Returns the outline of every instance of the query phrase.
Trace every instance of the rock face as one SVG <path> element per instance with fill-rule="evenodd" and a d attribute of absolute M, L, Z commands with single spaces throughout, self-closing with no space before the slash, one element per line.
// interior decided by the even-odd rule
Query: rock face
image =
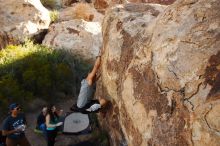
<path fill-rule="evenodd" d="M 86 21 L 100 22 L 101 23 L 103 19 L 104 15 L 98 12 L 97 11 L 94 7 L 86 3 L 75 3 L 77 4 L 73 4 L 72 6 L 61 10 L 59 14 L 59 20 L 57 21 L 65 21 L 75 19 L 82 19 Z"/>
<path fill-rule="evenodd" d="M 175 2 L 177 0 L 143 0 L 140 2 L 149 3 L 155 3 L 162 4 L 169 5 Z M 133 2 L 133 0 L 129 0 L 132 2 Z M 134 1 L 135 3 L 135 0 Z"/>
<path fill-rule="evenodd" d="M 73 3 L 77 2 L 77 0 L 60 0 L 63 7 L 68 6 L 69 6 Z"/>
<path fill-rule="evenodd" d="M 135 3 L 154 3 L 166 5 L 169 5 L 175 2 L 177 0 L 93 0 L 93 1 L 95 8 L 101 11 L 109 7 L 111 7 L 115 5 L 116 4 L 120 4 Z"/>
<path fill-rule="evenodd" d="M 11 38 L 10 40 L 5 40 L 5 45 L 0 45 L 1 49 L 2 48 L 6 45 L 11 42 L 12 39 L 16 41 L 15 42 L 19 41 L 23 41 L 25 37 L 31 36 L 39 32 L 39 30 L 48 28 L 50 21 L 49 11 L 45 8 L 41 4 L 40 0 L 25 0 L 27 1 L 21 0 L 10 0 L 8 1 L 0 0 L 0 14 L 1 12 L 0 19 L 0 28 L 1 26 L 0 38 Z"/>
<path fill-rule="evenodd" d="M 50 26 L 48 34 L 46 35 L 44 41 L 43 39 L 43 44 L 49 46 L 53 47 L 55 49 L 62 49 L 74 55 L 77 55 L 84 59 L 89 60 L 94 60 L 96 55 L 98 54 L 99 49 L 102 45 L 102 41 L 101 26 L 99 22 L 88 22 L 83 20 L 75 19 L 77 20 L 66 21 L 54 24 Z"/>
<path fill-rule="evenodd" d="M 98 83 L 96 96 L 102 96 L 111 100 L 111 105 L 106 109 L 106 113 L 100 114 L 99 118 L 103 127 L 110 133 L 111 144 L 115 146 L 123 145 L 134 146 L 145 146 L 149 145 L 168 146 L 178 145 L 185 146 L 189 145 L 202 146 L 218 146 L 220 139 L 220 118 L 219 114 L 220 106 L 220 15 L 220 1 L 216 0 L 209 1 L 203 0 L 179 0 L 164 10 L 165 6 L 141 4 L 136 4 L 120 5 L 106 12 L 103 24 L 103 39 L 104 53 L 102 57 L 101 78 Z"/>
<path fill-rule="evenodd" d="M 9 44 L 17 44 L 18 42 L 17 41 L 12 38 L 14 37 L 10 35 L 5 32 L 1 32 L 0 30 L 0 50 L 4 48 Z"/>

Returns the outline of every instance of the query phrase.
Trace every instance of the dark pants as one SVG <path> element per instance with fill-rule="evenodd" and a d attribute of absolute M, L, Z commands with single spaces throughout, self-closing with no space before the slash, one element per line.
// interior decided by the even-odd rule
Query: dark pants
<path fill-rule="evenodd" d="M 44 122 L 43 124 L 39 125 L 39 128 L 38 129 L 42 131 L 45 138 L 47 139 L 46 125 Z"/>
<path fill-rule="evenodd" d="M 96 104 L 100 104 L 98 100 L 91 100 L 82 108 L 78 108 L 76 104 L 71 107 L 71 110 L 75 112 L 80 112 L 84 114 L 95 113 L 99 112 L 100 109 L 96 110 L 97 111 L 93 111 L 91 112 L 86 110 L 89 108 L 93 105 Z"/>
<path fill-rule="evenodd" d="M 47 132 L 47 146 L 54 146 L 55 142 L 55 139 L 57 135 L 57 130 L 49 130 L 45 131 Z"/>
<path fill-rule="evenodd" d="M 30 146 L 30 144 L 26 138 L 25 136 L 23 137 L 18 139 L 14 139 L 6 138 L 6 146 L 18 146 L 16 145 L 23 146 Z"/>

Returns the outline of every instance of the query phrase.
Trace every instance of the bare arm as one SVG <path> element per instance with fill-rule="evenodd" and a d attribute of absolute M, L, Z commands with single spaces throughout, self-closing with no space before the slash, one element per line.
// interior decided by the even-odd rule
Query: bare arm
<path fill-rule="evenodd" d="M 87 80 L 89 85 L 92 85 L 93 81 L 94 76 L 95 78 L 96 73 L 98 70 L 100 66 L 101 62 L 101 57 L 99 56 L 96 60 L 94 66 L 92 70 L 88 75 L 86 79 Z"/>
<path fill-rule="evenodd" d="M 2 133 L 5 137 L 6 136 L 17 132 L 19 131 L 15 129 L 13 130 L 9 130 L 11 131 L 5 130 L 3 130 Z"/>
<path fill-rule="evenodd" d="M 50 128 L 52 128 L 56 127 L 56 124 L 50 124 L 50 116 L 49 113 L 46 117 L 46 126 Z"/>

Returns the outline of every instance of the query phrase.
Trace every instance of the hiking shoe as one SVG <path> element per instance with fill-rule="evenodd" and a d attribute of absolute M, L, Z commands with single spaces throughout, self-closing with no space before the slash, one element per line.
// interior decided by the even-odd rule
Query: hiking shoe
<path fill-rule="evenodd" d="M 85 110 L 89 112 L 94 112 L 101 108 L 101 105 L 99 104 L 93 104 L 92 106 Z"/>

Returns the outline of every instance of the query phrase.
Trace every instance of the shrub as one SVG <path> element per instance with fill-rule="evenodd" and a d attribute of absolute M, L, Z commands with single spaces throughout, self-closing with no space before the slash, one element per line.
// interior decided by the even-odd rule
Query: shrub
<path fill-rule="evenodd" d="M 0 51 L 0 101 L 0 108 L 3 108 L 11 102 L 17 102 L 24 105 L 34 98 L 45 98 L 48 100 L 54 100 L 56 96 L 56 93 L 63 93 L 62 95 L 72 96 L 78 92 L 78 88 L 75 87 L 80 85 L 80 79 L 83 73 L 88 72 L 89 66 L 83 63 L 83 61 L 76 60 L 73 56 L 69 56 L 67 53 L 60 51 L 56 51 L 44 46 L 40 45 L 35 45 L 30 41 L 26 41 L 23 45 L 15 46 L 8 46 L 7 48 Z"/>
<path fill-rule="evenodd" d="M 59 12 L 56 10 L 52 10 L 54 11 L 50 11 L 50 16 L 51 22 L 57 22 L 59 17 Z"/>

